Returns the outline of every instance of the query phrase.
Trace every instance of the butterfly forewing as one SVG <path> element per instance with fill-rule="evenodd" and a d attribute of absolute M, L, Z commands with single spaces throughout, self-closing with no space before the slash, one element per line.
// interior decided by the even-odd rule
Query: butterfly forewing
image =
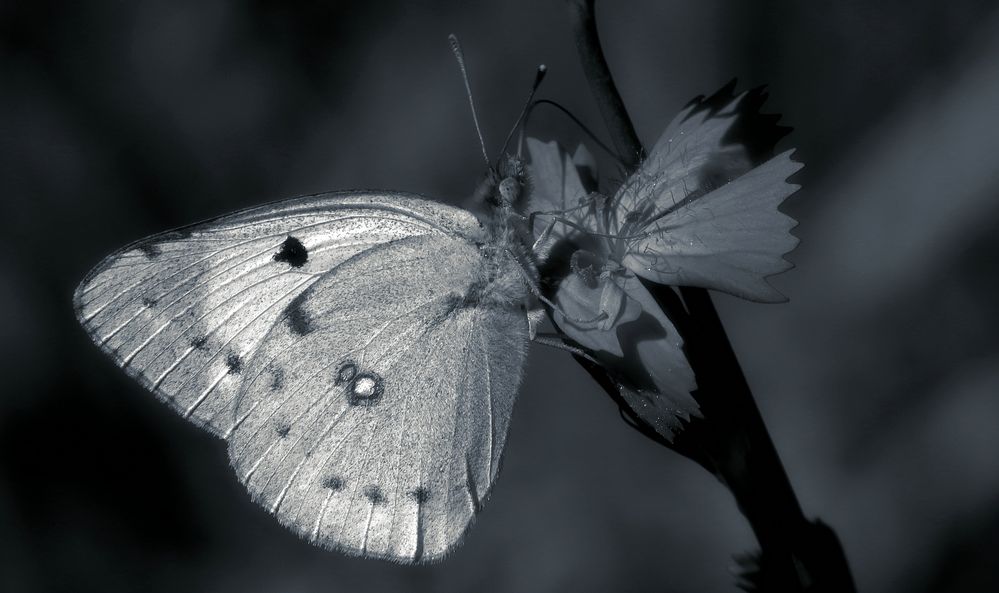
<path fill-rule="evenodd" d="M 465 239 L 428 235 L 397 241 L 360 254 L 323 276 L 286 309 L 244 371 L 246 376 L 235 410 L 236 428 L 228 442 L 235 470 L 256 500 L 273 512 L 281 522 L 311 541 L 355 553 L 406 561 L 434 560 L 450 550 L 459 540 L 494 481 L 526 353 L 529 329 L 519 303 L 497 303 L 475 293 L 484 263 L 480 250 Z"/>
<path fill-rule="evenodd" d="M 107 257 L 78 287 L 74 300 L 79 319 L 94 341 L 127 371 L 183 415 L 215 434 L 224 435 L 231 426 L 233 400 L 238 391 L 247 364 L 274 322 L 287 305 L 326 272 L 351 257 L 388 241 L 420 235 L 465 235 L 479 227 L 470 213 L 400 193 L 327 193 L 254 208 L 141 240 Z"/>

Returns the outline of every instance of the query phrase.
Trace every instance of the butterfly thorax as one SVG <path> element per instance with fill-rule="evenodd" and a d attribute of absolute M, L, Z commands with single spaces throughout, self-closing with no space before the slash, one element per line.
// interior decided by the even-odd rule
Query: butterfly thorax
<path fill-rule="evenodd" d="M 530 294 L 527 283 L 536 281 L 538 276 L 535 259 L 528 247 L 529 233 L 524 217 L 517 212 L 517 208 L 524 200 L 528 185 L 526 171 L 523 162 L 509 155 L 503 158 L 495 169 L 491 168 L 476 191 L 476 197 L 484 206 L 484 211 L 480 217 L 483 235 L 479 242 L 483 265 L 472 293 L 486 305 L 519 306 L 525 302 Z"/>
<path fill-rule="evenodd" d="M 512 212 L 499 207 L 483 220 L 482 237 L 478 243 L 482 263 L 474 289 L 485 305 L 519 306 L 525 302 L 529 294 L 527 279 L 537 280 L 536 265 L 530 251 L 525 245 L 518 227 L 520 222 Z"/>

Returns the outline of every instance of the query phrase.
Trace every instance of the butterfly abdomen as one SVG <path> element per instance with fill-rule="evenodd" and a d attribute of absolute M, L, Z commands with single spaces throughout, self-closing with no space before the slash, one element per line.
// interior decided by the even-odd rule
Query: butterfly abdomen
<path fill-rule="evenodd" d="M 449 295 L 442 304 L 440 312 L 430 324 L 440 323 L 449 317 L 464 311 L 479 309 L 502 309 L 517 310 L 525 300 L 528 294 L 524 286 L 521 274 L 517 270 L 513 261 L 493 262 L 483 257 L 480 269 L 475 271 L 475 280 L 463 290 L 457 290 Z"/>
<path fill-rule="evenodd" d="M 479 247 L 480 257 L 474 280 L 463 296 L 466 305 L 486 307 L 501 307 L 518 308 L 527 300 L 529 293 L 524 278 L 536 276 L 531 260 L 519 255 L 523 250 L 522 244 L 513 229 L 502 224 L 487 228 L 489 239 Z"/>

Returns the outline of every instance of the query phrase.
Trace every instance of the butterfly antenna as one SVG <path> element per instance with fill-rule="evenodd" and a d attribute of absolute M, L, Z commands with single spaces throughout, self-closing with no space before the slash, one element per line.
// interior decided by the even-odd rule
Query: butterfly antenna
<path fill-rule="evenodd" d="M 624 162 L 618 154 L 604 142 L 567 108 L 555 101 L 547 99 L 541 99 L 532 103 L 529 108 L 529 112 L 542 105 L 547 105 L 553 107 L 567 117 L 580 128 L 581 131 L 585 134 L 601 149 L 623 166 Z"/>
<path fill-rule="evenodd" d="M 505 153 L 510 141 L 520 125 L 525 119 L 530 109 L 534 95 L 539 87 L 547 72 L 547 68 L 545 64 L 540 64 L 537 69 L 534 81 L 523 108 L 519 116 L 510 130 L 499 152 L 498 159 Z M 520 157 L 520 145 L 518 145 L 518 157 Z"/>
<path fill-rule="evenodd" d="M 451 49 L 459 66 L 461 72 L 475 127 L 486 166 L 489 167 L 490 163 L 486 149 L 483 136 L 478 119 L 472 94 L 462 49 L 457 38 L 453 33 L 448 36 Z"/>

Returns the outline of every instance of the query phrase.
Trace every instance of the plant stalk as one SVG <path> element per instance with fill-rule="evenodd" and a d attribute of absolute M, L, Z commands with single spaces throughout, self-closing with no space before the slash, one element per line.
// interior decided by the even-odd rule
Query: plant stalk
<path fill-rule="evenodd" d="M 662 307 L 682 326 L 688 346 L 688 357 L 699 381 L 696 396 L 704 418 L 694 419 L 670 443 L 645 426 L 637 427 L 647 436 L 701 464 L 729 488 L 757 538 L 762 551 L 742 577 L 741 585 L 748 590 L 781 592 L 856 591 L 847 561 L 835 533 L 823 523 L 806 519 L 708 292 L 703 288 L 680 287 L 681 304 L 671 288 L 648 285 Z M 612 77 L 599 40 L 594 13 L 594 0 L 566 0 L 581 63 L 614 145 L 631 174 L 646 155 Z M 615 386 L 590 365 L 583 365 L 619 403 Z"/>

